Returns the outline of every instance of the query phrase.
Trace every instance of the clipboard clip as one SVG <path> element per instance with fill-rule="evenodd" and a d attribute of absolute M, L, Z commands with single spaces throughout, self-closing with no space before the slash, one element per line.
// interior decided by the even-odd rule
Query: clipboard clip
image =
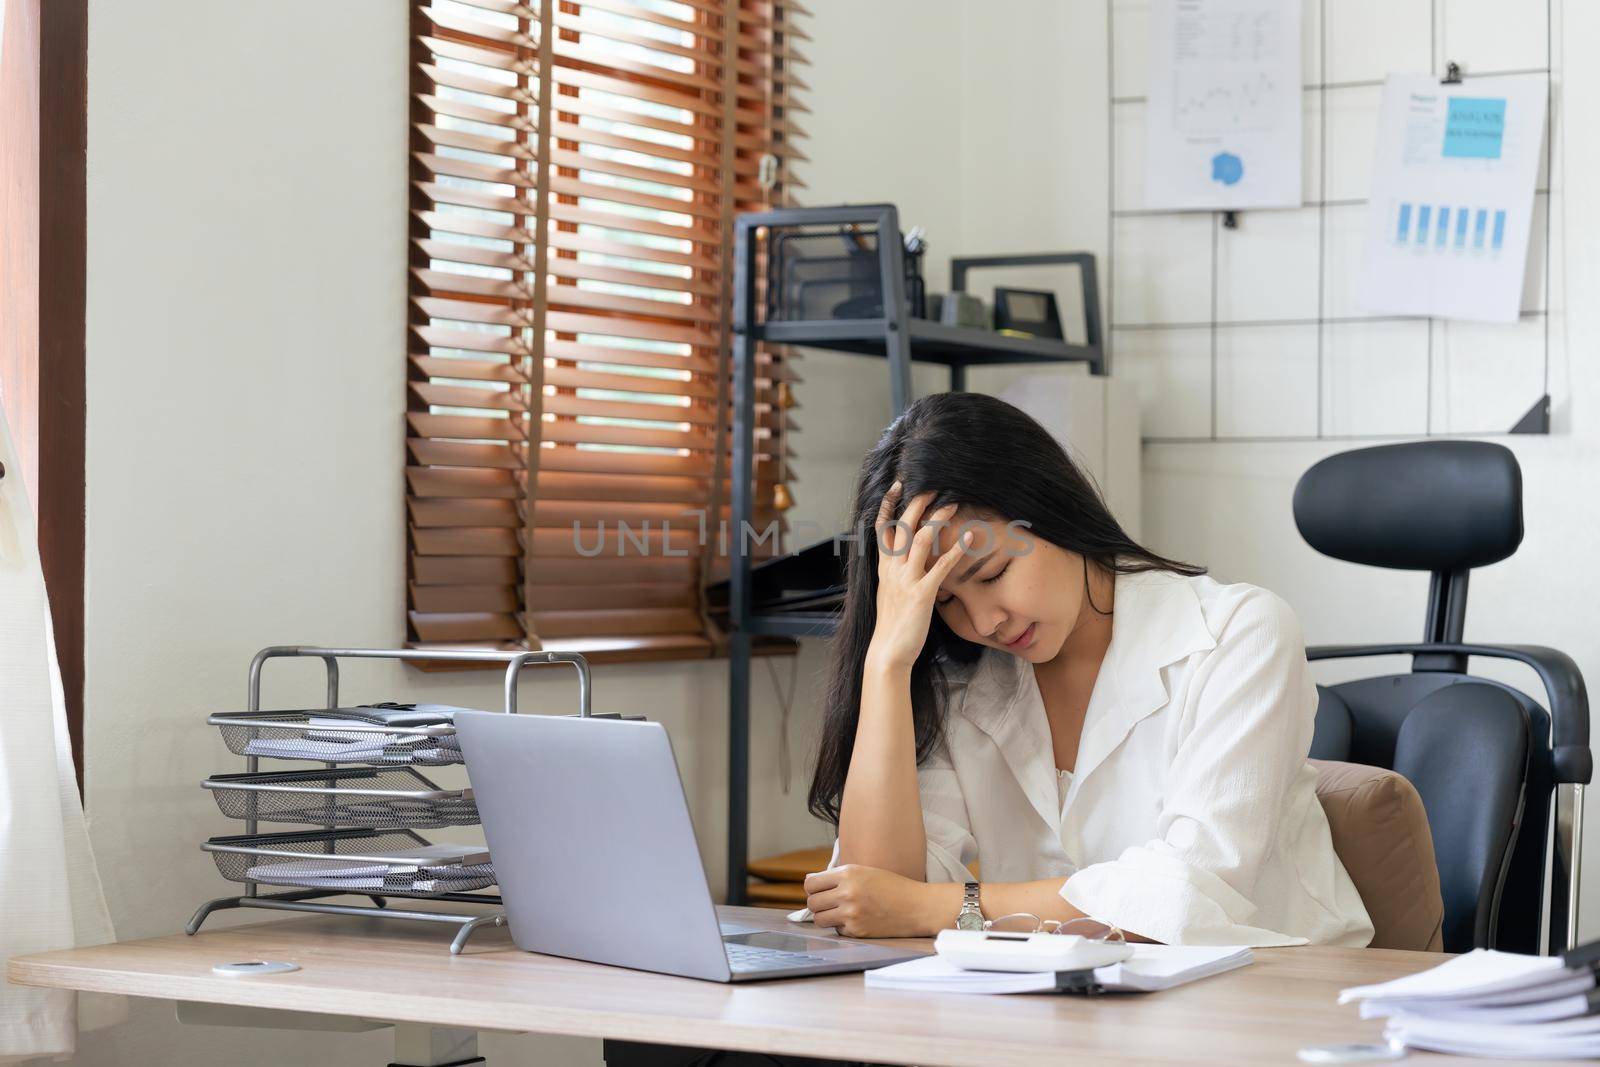
<path fill-rule="evenodd" d="M 1463 72 L 1461 66 L 1457 63 L 1453 61 L 1448 61 L 1445 74 L 1441 79 L 1440 84 L 1445 85 L 1461 84 L 1463 81 Z"/>

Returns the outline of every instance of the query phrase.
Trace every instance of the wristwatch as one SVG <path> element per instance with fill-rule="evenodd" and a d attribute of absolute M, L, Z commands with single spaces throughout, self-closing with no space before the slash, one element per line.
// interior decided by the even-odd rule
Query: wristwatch
<path fill-rule="evenodd" d="M 982 930 L 984 921 L 980 905 L 980 884 L 975 881 L 965 882 L 963 904 L 956 920 L 955 927 L 960 930 Z"/>

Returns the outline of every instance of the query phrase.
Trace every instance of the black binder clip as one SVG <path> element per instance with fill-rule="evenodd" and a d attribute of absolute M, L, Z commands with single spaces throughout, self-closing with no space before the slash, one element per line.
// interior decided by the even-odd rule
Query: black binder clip
<path fill-rule="evenodd" d="M 1103 995 L 1104 989 L 1096 979 L 1093 969 L 1075 971 L 1057 972 L 1055 992 L 1090 996 Z"/>
<path fill-rule="evenodd" d="M 1562 953 L 1562 960 L 1566 967 L 1577 969 L 1586 968 L 1594 969 L 1600 968 L 1600 941 L 1591 941 L 1571 948 Z"/>
<path fill-rule="evenodd" d="M 1462 69 L 1459 64 L 1453 61 L 1447 62 L 1446 72 L 1440 83 L 1443 85 L 1450 85 L 1461 84 L 1463 81 L 1463 74 Z"/>
<path fill-rule="evenodd" d="M 1237 211 L 1231 210 L 1226 210 L 1222 212 L 1221 225 L 1226 229 L 1238 229 L 1238 215 Z"/>

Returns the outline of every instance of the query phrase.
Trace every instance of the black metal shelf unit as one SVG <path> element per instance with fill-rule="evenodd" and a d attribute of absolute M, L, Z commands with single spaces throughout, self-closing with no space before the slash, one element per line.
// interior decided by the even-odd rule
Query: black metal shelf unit
<path fill-rule="evenodd" d="M 968 271 L 981 268 L 1054 265 L 1076 265 L 1081 279 L 1086 338 L 1082 345 L 1054 339 L 1010 336 L 980 329 L 953 326 L 910 316 L 905 290 L 905 262 L 896 207 L 875 205 L 785 209 L 740 215 L 736 221 L 732 320 L 734 396 L 731 495 L 732 557 L 728 584 L 730 701 L 727 902 L 742 905 L 747 899 L 750 666 L 754 636 L 832 636 L 837 616 L 827 612 L 755 613 L 751 601 L 751 561 L 742 531 L 753 516 L 755 400 L 755 358 L 760 343 L 796 345 L 886 358 L 891 385 L 891 419 L 904 412 L 911 400 L 911 362 L 915 360 L 949 366 L 952 392 L 964 389 L 966 367 L 1037 363 L 1083 362 L 1095 376 L 1107 374 L 1108 364 L 1102 341 L 1094 257 L 1086 252 L 953 258 L 951 290 L 963 291 Z M 758 231 L 765 231 L 770 256 L 774 235 L 828 227 L 876 236 L 876 285 L 881 287 L 881 313 L 869 318 L 773 319 L 761 312 L 758 302 Z"/>

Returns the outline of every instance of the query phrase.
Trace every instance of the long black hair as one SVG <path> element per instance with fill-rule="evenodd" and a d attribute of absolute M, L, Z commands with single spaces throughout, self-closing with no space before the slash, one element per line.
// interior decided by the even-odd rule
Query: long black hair
<path fill-rule="evenodd" d="M 1030 533 L 1114 574 L 1157 570 L 1197 576 L 1203 569 L 1159 556 L 1133 541 L 1113 517 L 1096 487 L 1053 436 L 1025 412 L 998 399 L 978 393 L 949 392 L 920 398 L 892 423 L 865 457 L 855 490 L 844 608 L 833 644 L 820 747 L 807 805 L 814 815 L 835 824 L 858 725 L 865 659 L 876 623 L 878 549 L 873 528 L 883 498 L 896 480 L 902 483 L 899 511 L 923 492 L 935 494 L 924 515 L 948 504 L 1026 524 Z M 943 739 L 947 666 L 974 664 L 985 647 L 958 637 L 935 611 L 924 647 L 913 664 L 910 680 L 917 762 L 921 764 Z"/>

